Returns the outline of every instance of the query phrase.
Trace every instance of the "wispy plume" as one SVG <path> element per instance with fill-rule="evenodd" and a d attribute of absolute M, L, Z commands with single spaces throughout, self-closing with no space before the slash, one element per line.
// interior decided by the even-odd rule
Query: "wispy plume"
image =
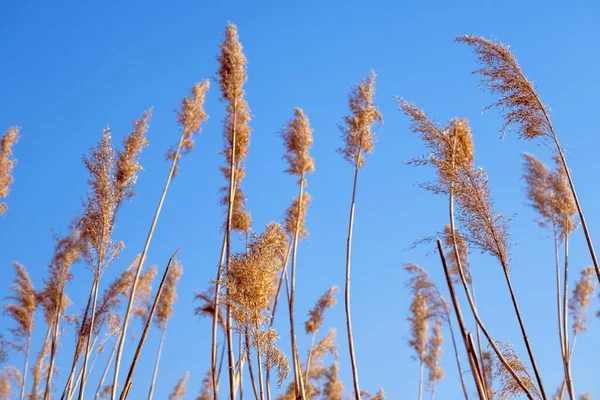
<path fill-rule="evenodd" d="M 186 385 L 190 375 L 189 371 L 188 373 L 187 371 L 184 375 L 177 383 L 171 394 L 169 395 L 168 399 L 171 400 L 179 400 L 183 398 L 186 394 Z"/>
<path fill-rule="evenodd" d="M 12 149 L 19 139 L 19 127 L 10 127 L 0 139 L 0 199 L 5 199 L 8 195 L 10 186 L 14 179 L 12 175 L 12 171 L 16 164 L 16 160 L 12 156 Z M 0 202 L 0 216 L 6 211 L 7 207 L 6 203 Z"/>

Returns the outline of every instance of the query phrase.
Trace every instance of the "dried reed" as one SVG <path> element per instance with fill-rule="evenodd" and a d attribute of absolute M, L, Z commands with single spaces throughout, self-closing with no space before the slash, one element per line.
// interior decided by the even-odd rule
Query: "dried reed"
<path fill-rule="evenodd" d="M 10 186 L 14 179 L 12 175 L 12 170 L 16 164 L 16 160 L 12 158 L 12 149 L 19 139 L 19 127 L 14 126 L 8 129 L 0 139 L 0 199 L 5 199 L 8 195 Z M 8 206 L 4 203 L 0 201 L 0 216 L 6 212 Z"/>
<path fill-rule="evenodd" d="M 351 113 L 344 118 L 344 125 L 340 125 L 343 140 L 345 145 L 338 150 L 343 155 L 344 159 L 351 163 L 355 168 L 350 211 L 346 253 L 346 274 L 345 297 L 346 320 L 349 349 L 351 361 L 353 378 L 354 396 L 356 400 L 361 400 L 352 331 L 350 303 L 350 274 L 352 238 L 357 181 L 359 169 L 364 165 L 366 154 L 372 153 L 374 147 L 375 137 L 372 131 L 372 125 L 376 122 L 383 123 L 381 112 L 374 106 L 375 82 L 375 74 L 372 70 L 370 75 L 353 89 L 349 96 L 348 103 Z"/>

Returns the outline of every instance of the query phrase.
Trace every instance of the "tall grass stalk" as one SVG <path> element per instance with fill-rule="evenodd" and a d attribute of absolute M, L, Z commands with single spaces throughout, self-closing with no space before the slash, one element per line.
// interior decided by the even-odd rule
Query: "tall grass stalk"
<path fill-rule="evenodd" d="M 191 91 L 192 96 L 183 98 L 180 109 L 177 112 L 178 122 L 182 130 L 182 134 L 176 148 L 170 150 L 167 154 L 167 159 L 172 161 L 159 202 L 150 227 L 134 276 L 126 310 L 123 320 L 123 325 L 120 336 L 118 339 L 118 349 L 116 355 L 115 365 L 111 393 L 111 400 L 115 400 L 117 395 L 119 370 L 127 331 L 139 280 L 141 272 L 168 190 L 170 183 L 178 171 L 178 163 L 182 154 L 190 151 L 193 147 L 194 143 L 192 137 L 194 133 L 199 133 L 202 127 L 202 123 L 206 121 L 208 117 L 203 108 L 206 94 L 209 88 L 209 82 L 206 80 L 195 85 Z"/>
<path fill-rule="evenodd" d="M 152 307 L 146 321 L 141 337 L 139 341 L 125 381 L 123 389 L 120 396 L 120 400 L 126 400 L 132 384 L 132 378 L 144 345 L 159 301 L 173 261 L 180 248 L 178 248 L 171 256 L 168 262 L 164 273 L 153 302 Z"/>

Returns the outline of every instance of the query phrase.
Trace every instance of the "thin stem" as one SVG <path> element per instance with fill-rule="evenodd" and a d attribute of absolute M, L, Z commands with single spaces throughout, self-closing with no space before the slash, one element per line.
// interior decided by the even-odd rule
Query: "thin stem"
<path fill-rule="evenodd" d="M 90 320 L 89 329 L 89 333 L 87 339 L 84 356 L 82 367 L 82 378 L 80 386 L 80 390 L 78 400 L 84 400 L 84 395 L 87 377 L 86 373 L 88 360 L 90 355 L 91 345 L 96 315 L 96 311 L 97 301 L 99 286 L 99 282 L 101 270 L 101 261 L 104 257 L 99 257 L 99 263 L 97 272 L 95 273 L 95 277 L 94 282 L 92 286 L 93 296 L 92 300 Z"/>
<path fill-rule="evenodd" d="M 286 254 L 281 275 L 280 274 L 277 290 L 275 296 L 272 310 L 269 325 L 272 329 L 274 322 L 274 320 L 276 313 L 278 301 L 280 294 L 282 285 L 284 281 L 284 277 L 287 277 L 287 267 L 291 252 L 292 248 L 292 243 L 289 244 L 288 249 Z M 266 368 L 266 379 L 267 399 L 270 400 L 270 368 Z"/>
<path fill-rule="evenodd" d="M 240 356 L 238 371 L 239 390 L 240 396 L 240 400 L 243 400 L 243 374 L 244 358 L 246 357 L 242 357 L 243 351 L 243 339 L 242 335 L 238 335 L 239 343 L 238 349 L 238 353 Z"/>
<path fill-rule="evenodd" d="M 79 359 L 81 351 L 78 349 L 80 341 L 85 340 L 84 335 L 84 330 L 87 324 L 88 315 L 92 300 L 92 290 L 90 292 L 79 330 L 72 364 L 71 371 L 63 392 L 61 396 L 61 400 L 63 400 L 66 398 L 70 398 L 71 394 L 73 381 L 77 363 Z"/>
<path fill-rule="evenodd" d="M 234 199 L 236 188 L 236 178 L 235 174 L 236 162 L 236 145 L 237 131 L 236 127 L 237 117 L 237 96 L 233 103 L 232 145 L 231 152 L 229 186 L 229 200 L 227 214 L 226 226 L 220 260 L 215 286 L 215 294 L 213 322 L 211 362 L 213 381 L 214 400 L 218 400 L 218 382 L 215 375 L 217 360 L 217 329 L 219 309 L 219 298 L 221 287 L 221 277 L 223 272 L 224 266 L 229 263 L 230 253 L 230 236 Z M 233 352 L 232 348 L 228 350 L 229 375 L 230 379 L 230 399 L 235 399 L 234 380 L 234 366 L 232 362 Z M 231 335 L 230 310 L 229 306 L 227 310 L 226 327 L 228 349 Z"/>
<path fill-rule="evenodd" d="M 21 385 L 20 400 L 24 400 L 25 394 L 25 388 L 28 366 L 29 355 L 31 344 L 31 330 L 30 328 L 28 335 L 26 348 L 25 353 L 25 357 L 22 376 Z"/>
<path fill-rule="evenodd" d="M 256 385 L 253 369 L 252 365 L 250 348 L 249 343 L 249 337 L 248 330 L 246 330 L 245 338 L 246 342 L 246 354 L 248 361 L 248 367 L 253 390 L 255 397 L 256 400 L 260 399 L 259 398 L 258 391 Z"/>
<path fill-rule="evenodd" d="M 424 368 L 424 364 L 423 360 L 421 360 L 420 365 L 419 383 L 418 394 L 418 400 L 422 400 L 422 387 Z"/>
<path fill-rule="evenodd" d="M 446 279 L 446 281 L 457 319 L 465 348 L 468 358 L 474 380 L 480 399 L 487 400 L 487 393 L 483 382 L 477 362 L 477 357 L 475 352 L 470 347 L 468 339 L 468 335 L 462 313 L 454 288 L 449 270 L 445 258 L 441 241 L 438 238 L 437 243 L 438 250 Z M 459 273 L 460 271 L 460 265 L 459 267 Z"/>
<path fill-rule="evenodd" d="M 455 337 L 454 332 L 449 314 L 446 315 L 448 327 L 450 331 L 452 343 L 458 370 L 462 388 L 464 396 L 465 396 L 465 400 L 469 400 L 467 388 L 464 379 L 460 358 L 457 346 Z"/>
<path fill-rule="evenodd" d="M 44 400 L 50 400 L 51 385 L 53 373 L 55 357 L 58 338 L 62 307 L 62 302 L 64 294 L 64 282 L 61 283 L 61 288 L 57 302 L 57 307 L 55 311 L 55 317 L 53 320 L 53 332 L 51 340 L 51 349 L 50 354 L 49 365 L 46 379 L 46 383 L 44 395 Z"/>
<path fill-rule="evenodd" d="M 76 379 L 73 387 L 73 391 L 67 396 L 67 400 L 71 400 L 73 396 L 75 391 L 82 381 L 84 375 L 83 374 L 83 364 L 81 369 L 80 367 L 80 369 Z M 96 334 L 92 343 L 91 348 L 91 352 L 95 349 L 98 338 Z M 86 373 L 85 377 L 89 376 L 89 372 L 86 372 Z"/>
<path fill-rule="evenodd" d="M 564 352 L 565 374 L 566 384 L 571 400 L 576 400 L 574 393 L 574 386 L 572 381 L 570 363 L 570 357 L 568 353 L 569 346 L 568 325 L 568 260 L 569 240 L 569 236 L 568 232 L 565 232 L 565 237 L 564 242 L 565 246 L 564 255 L 565 262 L 564 263 L 563 298 L 563 324 Z"/>
<path fill-rule="evenodd" d="M 264 400 L 264 396 L 263 377 L 263 370 L 261 354 L 260 346 L 257 346 L 257 360 L 258 374 L 259 384 L 260 396 L 260 400 Z"/>
<path fill-rule="evenodd" d="M 317 332 L 313 332 L 311 343 L 311 346 L 309 350 L 306 367 L 305 376 L 305 382 L 308 382 L 309 377 L 309 373 L 312 355 L 312 350 L 313 350 L 316 333 Z"/>
<path fill-rule="evenodd" d="M 116 352 L 118 346 L 118 342 L 119 341 L 115 340 L 115 345 L 114 345 L 100 380 L 94 397 L 95 400 L 99 398 L 107 375 Z"/>
<path fill-rule="evenodd" d="M 502 267 L 513 305 L 527 350 L 529 358 L 533 368 L 536 378 L 542 399 L 546 400 L 546 396 L 539 371 L 533 353 L 524 325 L 516 299 L 509 274 L 508 262 L 505 258 L 503 249 L 498 240 L 498 234 L 496 233 L 496 229 L 489 215 L 486 222 L 489 233 L 493 240 L 497 251 L 496 257 L 500 263 Z M 474 199 L 479 203 L 482 210 L 486 210 L 485 202 L 481 199 L 479 191 L 476 189 Z M 476 187 L 472 174 L 468 174 L 468 178 L 470 181 L 472 186 Z"/>
<path fill-rule="evenodd" d="M 352 370 L 355 400 L 361 400 L 361 395 L 359 387 L 358 374 L 355 357 L 351 318 L 350 301 L 350 279 L 351 257 L 352 238 L 354 218 L 356 191 L 359 167 L 358 166 L 358 158 L 355 169 L 355 170 L 350 211 L 347 242 L 346 251 L 346 271 L 345 294 L 345 300 L 346 322 L 348 341 Z"/>
<path fill-rule="evenodd" d="M 540 390 L 541 395 L 543 400 L 546 400 L 546 397 L 542 382 L 541 381 L 541 377 L 538 370 L 528 337 L 527 336 L 523 322 L 514 292 L 509 274 L 508 267 L 504 262 L 503 265 L 503 269 L 506 281 L 508 286 L 512 301 L 519 324 L 532 366 L 534 370 L 536 377 Z"/>
<path fill-rule="evenodd" d="M 304 187 L 304 175 L 301 175 L 300 179 L 299 190 L 298 205 L 293 244 L 291 267 L 291 278 L 289 303 L 290 334 L 291 338 L 292 356 L 294 360 L 294 372 L 296 380 L 295 390 L 297 399 L 305 400 L 306 396 L 301 372 L 299 366 L 299 361 L 297 357 L 297 345 L 295 332 L 294 309 L 296 270 L 297 252 L 298 244 L 300 237 L 300 222 L 302 214 L 302 210 Z"/>
<path fill-rule="evenodd" d="M 537 93 L 530 82 L 524 76 L 521 71 L 517 71 L 528 85 L 531 92 L 534 96 L 539 107 L 542 111 L 555 144 L 561 161 L 566 174 L 567 178 L 581 222 L 588 247 L 594 266 L 598 281 L 600 282 L 600 267 L 595 252 L 591 238 L 584 215 L 582 208 L 579 201 L 571 175 L 563 151 L 548 114 Z"/>
<path fill-rule="evenodd" d="M 166 329 L 161 329 L 162 331 L 158 349 L 156 358 L 155 363 L 153 374 L 149 391 L 148 400 L 152 400 L 158 371 L 161 355 L 165 336 L 166 332 Z"/>
<path fill-rule="evenodd" d="M 143 250 L 138 263 L 132 285 L 125 314 L 123 320 L 123 326 L 118 340 L 119 344 L 115 362 L 115 366 L 113 382 L 111 394 L 111 400 L 115 400 L 117 395 L 119 370 L 127 332 L 129 321 L 131 314 L 138 283 L 142 268 L 145 261 L 158 219 L 162 209 L 163 204 L 165 200 L 170 183 L 174 175 L 184 141 L 185 135 L 185 131 L 182 134 L 170 168 L 161 196 L 150 227 Z"/>
<path fill-rule="evenodd" d="M 179 247 L 172 255 L 169 260 L 165 269 L 163 276 L 156 293 L 155 298 L 148 316 L 140 339 L 130 366 L 126 380 L 125 380 L 123 389 L 120 396 L 120 400 L 125 400 L 130 390 L 132 384 L 131 380 L 137 364 L 151 325 L 160 297 L 173 260 L 180 249 Z"/>
<path fill-rule="evenodd" d="M 481 363 L 481 375 L 483 384 L 486 388 L 486 392 L 489 393 L 490 389 L 491 388 L 487 388 L 487 384 L 488 380 L 487 380 L 485 368 L 483 368 L 483 351 L 481 338 L 479 326 L 475 325 L 476 332 L 477 346 L 479 359 Z M 473 283 L 473 275 L 471 270 L 471 277 L 470 286 L 473 296 L 473 300 L 475 305 L 477 306 L 477 301 L 476 296 L 475 287 Z"/>

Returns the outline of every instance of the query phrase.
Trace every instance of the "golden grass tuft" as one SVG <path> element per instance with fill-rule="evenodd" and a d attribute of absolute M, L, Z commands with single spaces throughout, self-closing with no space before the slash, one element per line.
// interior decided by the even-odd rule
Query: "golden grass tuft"
<path fill-rule="evenodd" d="M 14 126 L 8 129 L 0 139 L 0 199 L 5 199 L 8 195 L 10 186 L 14 180 L 12 175 L 12 171 L 16 164 L 16 160 L 12 158 L 12 149 L 19 139 L 19 127 Z M 0 216 L 6 211 L 7 207 L 5 203 L 0 202 Z"/>
<path fill-rule="evenodd" d="M 372 70 L 368 77 L 355 87 L 349 95 L 348 103 L 351 114 L 344 118 L 344 124 L 339 127 L 341 131 L 345 146 L 338 149 L 346 160 L 359 168 L 363 166 L 365 161 L 365 155 L 373 153 L 374 143 L 376 139 L 372 130 L 372 125 L 376 122 L 383 123 L 383 119 L 380 112 L 374 104 L 375 86 L 375 74 Z"/>

